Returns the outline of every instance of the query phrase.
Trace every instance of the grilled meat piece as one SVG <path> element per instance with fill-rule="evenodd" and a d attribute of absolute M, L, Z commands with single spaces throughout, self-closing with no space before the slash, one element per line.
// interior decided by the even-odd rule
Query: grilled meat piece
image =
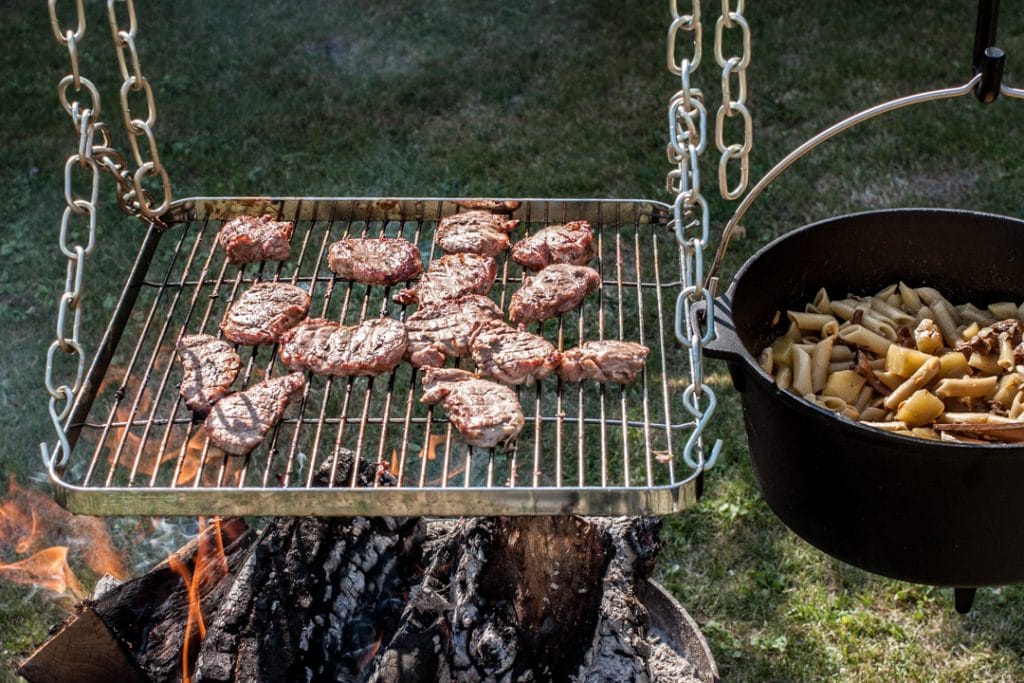
<path fill-rule="evenodd" d="M 516 228 L 519 222 L 486 211 L 474 210 L 447 216 L 440 221 L 435 231 L 435 241 L 440 248 L 447 253 L 473 253 L 493 257 L 509 248 L 510 242 L 508 234 Z"/>
<path fill-rule="evenodd" d="M 589 267 L 566 264 L 555 264 L 545 268 L 535 275 L 524 278 L 523 286 L 511 296 L 509 308 L 510 319 L 517 324 L 540 321 L 571 310 L 580 304 L 586 296 L 600 287 L 601 279 L 597 271 Z"/>
<path fill-rule="evenodd" d="M 615 382 L 623 385 L 632 382 L 643 369 L 646 357 L 651 349 L 635 342 L 613 340 L 586 341 L 579 346 L 562 352 L 561 362 L 555 372 L 566 382 L 578 382 L 589 379 L 599 382 Z"/>
<path fill-rule="evenodd" d="M 460 298 L 423 305 L 404 322 L 408 336 L 407 357 L 413 366 L 443 366 L 447 358 L 468 356 L 470 352 L 470 339 L 480 326 L 491 320 L 502 320 L 502 310 L 491 300 L 482 296 L 470 295 Z"/>
<path fill-rule="evenodd" d="M 390 371 L 401 361 L 407 346 L 407 336 L 403 322 L 390 318 L 380 318 L 367 320 L 355 326 L 343 326 L 338 323 L 321 318 L 304 320 L 283 334 L 280 341 L 280 356 L 284 364 L 292 371 L 308 370 L 318 375 L 347 376 L 355 375 L 374 376 Z"/>
<path fill-rule="evenodd" d="M 304 389 L 306 382 L 303 373 L 292 373 L 284 376 L 266 380 L 218 401 L 213 407 L 205 422 L 206 431 L 211 442 L 229 455 L 246 455 L 256 448 L 270 431 L 282 418 L 285 408 L 293 397 Z"/>
<path fill-rule="evenodd" d="M 512 249 L 512 259 L 530 270 L 538 271 L 552 264 L 563 263 L 585 266 L 594 258 L 594 239 L 589 221 L 582 220 L 547 227 L 517 242 Z"/>
<path fill-rule="evenodd" d="M 497 267 L 493 258 L 470 253 L 461 253 L 441 257 L 432 261 L 424 275 L 413 288 L 403 290 L 393 297 L 396 302 L 406 304 L 417 302 L 421 304 L 429 304 L 473 294 L 486 295 L 492 287 L 497 274 Z"/>
<path fill-rule="evenodd" d="M 482 210 L 502 214 L 511 214 L 521 206 L 521 202 L 517 200 L 468 199 L 464 200 L 456 200 L 455 204 L 467 210 Z"/>
<path fill-rule="evenodd" d="M 223 318 L 220 327 L 227 339 L 235 343 L 251 345 L 268 345 L 276 343 L 282 334 L 305 317 L 310 305 L 310 296 L 306 291 L 296 286 L 283 283 L 267 282 L 256 284 L 244 292 L 233 302 Z"/>
<path fill-rule="evenodd" d="M 430 405 L 440 403 L 448 415 L 450 421 L 459 432 L 463 441 L 472 446 L 490 448 L 507 442 L 518 435 L 526 422 L 518 398 L 512 389 L 492 381 L 480 379 L 468 371 L 451 368 L 427 367 L 424 372 L 422 383 L 425 392 L 420 401 Z"/>
<path fill-rule="evenodd" d="M 236 378 L 241 366 L 241 359 L 229 343 L 207 334 L 196 334 L 182 337 L 176 345 L 176 351 L 183 367 L 183 375 L 179 390 L 188 408 L 201 416 L 205 416 L 209 412 L 212 405 L 229 393 L 229 388 Z"/>
<path fill-rule="evenodd" d="M 218 243 L 224 248 L 229 262 L 239 264 L 262 261 L 286 261 L 290 254 L 290 242 L 295 226 L 293 222 L 273 220 L 269 213 L 259 217 L 248 215 L 237 217 L 224 222 L 217 236 Z"/>
<path fill-rule="evenodd" d="M 370 285 L 391 285 L 410 280 L 422 274 L 423 270 L 421 255 L 416 245 L 402 238 L 351 238 L 338 241 L 329 247 L 328 263 L 331 270 L 342 277 Z"/>
<path fill-rule="evenodd" d="M 530 384 L 548 375 L 559 365 L 560 355 L 555 346 L 545 339 L 535 334 L 515 328 L 500 320 L 492 320 L 480 326 L 472 338 L 470 346 L 471 354 L 480 374 L 508 384 Z"/>

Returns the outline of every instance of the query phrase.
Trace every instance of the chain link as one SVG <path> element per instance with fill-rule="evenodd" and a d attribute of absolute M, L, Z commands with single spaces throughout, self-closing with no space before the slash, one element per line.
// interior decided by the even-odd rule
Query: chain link
<path fill-rule="evenodd" d="M 701 191 L 700 159 L 707 146 L 707 113 L 703 93 L 692 85 L 691 78 L 702 60 L 702 36 L 699 0 L 694 0 L 688 13 L 680 12 L 677 0 L 669 3 L 673 19 L 669 28 L 666 59 L 668 71 L 680 77 L 680 89 L 670 98 L 668 110 L 669 139 L 666 151 L 668 161 L 675 166 L 666 175 L 666 189 L 675 196 L 670 224 L 678 244 L 682 277 L 682 288 L 676 300 L 675 335 L 687 350 L 690 374 L 690 384 L 683 396 L 684 407 L 694 416 L 694 427 L 684 448 L 683 459 L 689 466 L 707 468 L 713 465 L 722 444 L 717 441 L 709 458 L 704 457 L 702 435 L 716 406 L 715 394 L 703 381 L 703 347 L 715 337 L 712 315 L 704 330 L 692 311 L 697 301 L 707 301 L 707 311 L 711 312 L 712 292 L 703 285 L 704 257 L 710 234 L 709 206 Z M 685 37 L 689 38 L 691 54 L 676 61 L 676 46 Z"/>
<path fill-rule="evenodd" d="M 100 97 L 93 83 L 80 74 L 78 48 L 85 34 L 86 28 L 83 0 L 76 1 L 77 26 L 75 30 L 62 28 L 56 13 L 56 0 L 49 0 L 48 7 L 51 22 L 57 42 L 68 48 L 71 73 L 63 77 L 58 86 L 58 99 L 67 113 L 78 136 L 77 152 L 69 156 L 64 167 L 64 208 L 59 231 L 59 249 L 67 260 L 65 287 L 58 303 L 55 336 L 47 351 L 44 380 L 49 396 L 49 413 L 58 437 L 58 446 L 51 456 L 45 444 L 41 448 L 48 465 L 63 466 L 69 454 L 69 446 L 63 423 L 70 413 L 74 399 L 83 382 L 85 369 L 85 354 L 80 339 L 82 316 L 83 285 L 87 259 L 95 250 L 98 194 L 101 167 L 94 155 L 97 130 L 103 143 L 109 142 L 106 129 L 98 119 L 101 109 Z M 57 350 L 73 359 L 74 373 L 57 380 Z M 88 174 L 88 197 L 76 194 L 74 178 L 77 168 Z M 73 217 L 85 225 L 72 231 Z M 69 101 L 69 88 L 76 94 Z M 88 101 L 84 103 L 77 98 L 84 95 Z"/>
<path fill-rule="evenodd" d="M 721 14 L 715 23 L 714 54 L 716 62 L 722 70 L 721 75 L 722 101 L 716 113 L 715 128 L 715 142 L 720 155 L 718 170 L 719 191 L 726 200 L 736 200 L 746 191 L 749 180 L 749 155 L 753 144 L 752 119 L 746 104 L 747 96 L 746 70 L 751 60 L 751 36 L 749 26 L 743 15 L 745 0 L 736 0 L 735 10 L 731 6 L 731 0 L 722 0 Z M 737 116 L 741 116 L 743 135 L 741 142 L 725 143 L 726 118 L 731 119 Z M 741 54 L 728 57 L 724 56 L 724 39 L 726 30 L 739 31 Z M 730 188 L 729 177 L 729 163 L 734 159 L 739 161 L 739 179 Z"/>
<path fill-rule="evenodd" d="M 154 220 L 167 211 L 171 202 L 171 189 L 169 177 L 161 163 L 153 130 L 157 119 L 157 111 L 151 85 L 143 75 L 136 45 L 138 26 L 133 0 L 107 0 L 108 17 L 122 83 L 120 90 L 120 103 L 132 154 L 137 166 L 136 172 L 117 173 L 122 196 L 121 207 L 132 206 L 147 219 Z M 133 117 L 128 93 L 141 91 L 145 99 L 146 113 L 144 118 Z M 149 175 L 159 180 L 161 191 L 159 204 L 143 186 L 143 181 Z M 117 3 L 125 4 L 128 23 L 127 28 L 122 27 L 117 14 Z M 139 138 L 145 138 L 148 155 L 144 154 Z"/>
<path fill-rule="evenodd" d="M 105 171 L 118 183 L 118 204 L 126 214 L 142 216 L 151 223 L 162 225 L 159 216 L 166 211 L 171 201 L 169 178 L 160 161 L 152 128 L 157 118 L 151 87 L 142 75 L 135 46 L 137 27 L 133 3 L 127 0 L 129 23 L 127 30 L 118 29 L 113 0 L 107 3 L 122 79 L 121 98 L 125 121 L 138 169 L 132 174 L 121 155 L 112 148 L 108 126 L 99 119 L 102 111 L 100 95 L 94 84 L 80 73 L 79 47 L 86 33 L 84 0 L 75 0 L 76 28 L 63 28 L 57 14 L 57 0 L 48 0 L 48 12 L 55 39 L 68 50 L 70 72 L 59 81 L 57 90 L 59 102 L 70 118 L 78 138 L 77 151 L 69 156 L 64 167 L 64 210 L 60 221 L 58 247 L 67 260 L 65 287 L 58 302 L 55 336 L 47 351 L 44 380 L 49 397 L 49 414 L 58 438 L 57 447 L 51 452 L 46 444 L 40 445 L 47 466 L 62 469 L 71 453 L 64 425 L 83 382 L 85 373 L 85 353 L 81 340 L 83 286 L 87 261 L 95 249 L 100 175 Z M 148 115 L 143 119 L 132 118 L 127 102 L 127 91 L 144 90 Z M 147 176 L 155 176 L 163 187 L 159 205 L 142 186 Z M 75 369 L 58 378 L 58 351 L 70 357 Z M 143 156 L 137 140 L 144 136 L 148 149 L 148 159 Z M 76 185 L 89 186 L 87 197 L 76 193 Z"/>

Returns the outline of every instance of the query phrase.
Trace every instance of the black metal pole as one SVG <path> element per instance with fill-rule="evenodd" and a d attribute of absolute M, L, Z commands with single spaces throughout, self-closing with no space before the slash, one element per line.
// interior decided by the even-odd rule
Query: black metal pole
<path fill-rule="evenodd" d="M 976 26 L 975 39 L 973 50 L 973 59 L 974 73 L 978 73 L 981 69 L 984 55 L 986 49 L 995 45 L 996 40 L 999 10 L 999 0 L 979 0 Z"/>
<path fill-rule="evenodd" d="M 975 75 L 981 74 L 981 79 L 974 91 L 978 100 L 986 104 L 994 102 L 999 95 L 1005 55 L 1004 51 L 995 46 L 997 31 L 999 8 L 999 0 L 979 0 L 973 55 L 973 71 Z"/>

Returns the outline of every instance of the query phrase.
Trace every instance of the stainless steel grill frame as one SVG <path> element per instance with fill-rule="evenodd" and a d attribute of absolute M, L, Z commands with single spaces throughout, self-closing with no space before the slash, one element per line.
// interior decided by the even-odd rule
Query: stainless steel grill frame
<path fill-rule="evenodd" d="M 313 301 L 310 313 L 350 323 L 383 314 L 403 318 L 411 311 L 390 299 L 399 287 L 368 287 L 335 277 L 326 267 L 326 247 L 343 236 L 405 235 L 433 259 L 433 228 L 440 218 L 460 210 L 454 198 L 186 198 L 172 204 L 164 232 L 150 227 L 67 423 L 72 452 L 65 468 L 50 470 L 59 501 L 73 512 L 104 515 L 378 515 L 671 514 L 694 504 L 699 496 L 703 472 L 684 463 L 681 450 L 694 423 L 679 401 L 686 384 L 685 354 L 673 337 L 674 304 L 681 287 L 681 266 L 668 204 L 644 200 L 524 199 L 514 216 L 522 221 L 514 239 L 546 225 L 584 218 L 594 226 L 603 286 L 578 309 L 532 328 L 566 349 L 584 339 L 615 338 L 638 340 L 652 348 L 645 372 L 630 386 L 564 383 L 554 376 L 518 391 L 528 423 L 510 450 L 470 448 L 455 439 L 442 409 L 419 404 L 418 372 L 404 362 L 391 373 L 374 378 L 310 378 L 310 385 L 260 447 L 246 458 L 227 456 L 211 446 L 176 392 L 181 370 L 174 358 L 174 345 L 184 333 L 217 332 L 217 324 L 232 299 L 255 281 L 280 280 L 309 288 Z M 267 213 L 296 222 L 291 259 L 286 262 L 230 266 L 214 240 L 222 220 L 244 213 Z M 320 467 L 337 468 L 339 448 L 346 448 L 398 478 L 397 486 L 385 486 L 380 475 L 371 487 L 314 487 L 313 476 Z M 243 387 L 281 371 L 275 348 L 242 347 Z M 522 268 L 502 254 L 492 297 L 504 308 L 522 278 Z"/>

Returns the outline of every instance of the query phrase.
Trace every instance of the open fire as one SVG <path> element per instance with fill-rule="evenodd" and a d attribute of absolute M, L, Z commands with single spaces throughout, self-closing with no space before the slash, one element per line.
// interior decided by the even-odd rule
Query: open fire
<path fill-rule="evenodd" d="M 69 555 L 75 563 L 80 562 L 97 575 L 109 574 L 122 579 L 127 576 L 122 557 L 115 548 L 104 522 L 97 518 L 75 516 L 63 509 L 44 493 L 19 486 L 13 476 L 0 507 L 0 580 L 42 588 L 55 593 L 81 598 L 86 593 L 69 563 Z"/>
<path fill-rule="evenodd" d="M 640 519 L 590 520 L 574 517 L 481 518 L 447 521 L 395 517 L 365 518 L 277 517 L 258 533 L 238 518 L 203 520 L 197 537 L 142 575 L 94 594 L 53 639 L 45 643 L 18 671 L 30 681 L 45 681 L 70 671 L 74 681 L 143 680 L 218 681 L 255 680 L 350 680 L 364 683 L 415 680 L 617 680 L 696 681 L 693 666 L 650 639 L 642 595 L 658 546 L 656 521 Z M 9 546 L 33 549 L 47 536 L 31 508 L 12 507 L 3 519 L 16 518 L 20 531 L 7 537 Z M 372 463 L 361 462 L 358 474 L 359 485 L 393 485 L 395 479 Z M 343 452 L 336 477 L 343 482 L 349 478 L 355 454 Z M 68 647 L 88 650 L 92 661 L 68 661 Z M 331 469 L 318 471 L 318 485 L 324 486 Z M 65 561 L 66 546 L 53 554 Z M 41 511 L 54 505 L 44 498 Z"/>
<path fill-rule="evenodd" d="M 182 650 L 182 683 L 190 683 L 192 670 L 198 645 L 206 636 L 207 630 L 203 615 L 201 596 L 225 577 L 229 569 L 224 547 L 224 532 L 219 518 L 214 518 L 209 524 L 201 517 L 198 541 L 198 547 L 191 570 L 185 561 L 173 552 L 168 556 L 168 565 L 173 572 L 181 577 L 187 596 L 187 612 Z"/>

